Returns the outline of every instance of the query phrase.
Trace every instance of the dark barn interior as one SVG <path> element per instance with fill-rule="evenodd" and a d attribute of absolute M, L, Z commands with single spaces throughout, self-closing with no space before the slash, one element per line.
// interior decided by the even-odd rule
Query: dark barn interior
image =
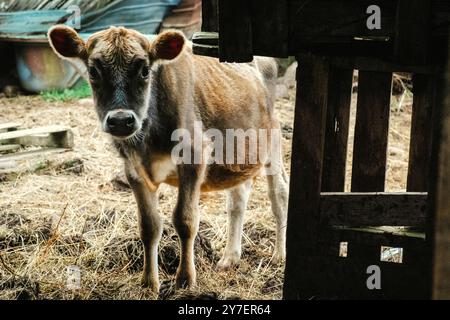
<path fill-rule="evenodd" d="M 194 53 L 219 57 L 222 62 L 250 62 L 255 54 L 277 57 L 295 56 L 299 63 L 297 71 L 297 91 L 292 152 L 287 253 L 284 286 L 284 299 L 333 299 L 337 298 L 396 299 L 450 298 L 450 231 L 448 145 L 449 82 L 445 82 L 448 51 L 450 5 L 449 1 L 431 0 L 362 1 L 301 0 L 262 1 L 212 0 L 203 2 L 203 19 L 202 32 L 194 34 Z M 413 109 L 407 185 L 406 193 L 385 193 L 386 156 L 393 71 L 413 73 Z M 344 192 L 351 88 L 354 70 L 358 70 L 358 96 L 351 182 L 351 192 Z M 366 281 L 370 275 L 367 268 L 372 265 L 380 266 L 384 284 L 380 290 L 369 290 Z M 380 262 L 380 250 L 382 246 L 402 249 L 402 263 Z M 369 29 L 366 24 L 369 15 L 366 9 L 371 5 L 379 6 L 381 15 L 380 28 Z M 342 244 L 347 248 L 345 255 L 339 254 Z"/>

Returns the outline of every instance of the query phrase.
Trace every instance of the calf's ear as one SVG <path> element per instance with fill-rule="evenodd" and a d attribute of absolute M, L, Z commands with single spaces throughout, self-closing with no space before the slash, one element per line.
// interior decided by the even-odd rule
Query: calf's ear
<path fill-rule="evenodd" d="M 156 60 L 160 59 L 165 60 L 171 60 L 176 58 L 182 51 L 184 47 L 185 42 L 185 38 L 182 32 L 175 30 L 170 30 L 162 33 L 153 41 L 150 54 Z"/>
<path fill-rule="evenodd" d="M 56 25 L 49 29 L 48 34 L 49 43 L 53 49 L 57 54 L 63 58 L 79 58 L 85 60 L 87 56 L 86 46 L 84 42 L 78 34 L 73 28 L 63 25 Z"/>

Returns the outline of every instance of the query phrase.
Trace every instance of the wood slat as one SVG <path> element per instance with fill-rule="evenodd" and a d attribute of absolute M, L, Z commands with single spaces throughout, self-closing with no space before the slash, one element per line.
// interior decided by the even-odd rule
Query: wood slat
<path fill-rule="evenodd" d="M 36 39 L 41 40 L 45 40 L 48 29 L 52 26 L 59 23 L 64 23 L 70 16 L 72 14 L 65 10 L 44 10 L 40 11 L 34 11 L 4 12 L 0 13 L 0 40 L 31 40 Z"/>
<path fill-rule="evenodd" d="M 14 151 L 20 149 L 21 146 L 17 144 L 8 144 L 4 145 L 0 145 L 0 152 L 9 152 Z"/>
<path fill-rule="evenodd" d="M 362 245 L 367 245 L 371 246 L 376 245 L 380 246 L 405 247 L 422 247 L 421 250 L 425 250 L 425 234 L 423 233 L 410 231 L 406 228 L 390 227 L 375 227 L 355 228 L 343 226 L 332 226 L 334 227 L 323 229 L 330 231 L 323 238 L 329 240 L 334 239 L 340 241 L 356 242 Z"/>
<path fill-rule="evenodd" d="M 344 191 L 345 182 L 346 166 L 350 111 L 353 77 L 353 69 L 344 69 L 335 67 L 330 68 L 329 79 L 326 128 L 322 184 L 322 192 Z"/>
<path fill-rule="evenodd" d="M 8 123 L 1 123 L 0 126 L 0 133 L 17 130 L 21 125 L 20 123 L 12 122 Z"/>
<path fill-rule="evenodd" d="M 407 190 L 419 192 L 422 191 L 428 191 L 429 169 L 430 158 L 432 150 L 433 114 L 434 107 L 436 100 L 436 76 L 420 75 L 415 74 L 413 78 L 413 90 L 414 94 L 413 101 L 411 127 L 411 135 L 409 153 L 407 185 Z"/>
<path fill-rule="evenodd" d="M 32 150 L 27 151 L 19 152 L 0 156 L 0 165 L 3 163 L 8 163 L 12 161 L 26 160 L 27 159 L 34 158 L 38 158 L 44 156 L 46 156 L 52 154 L 60 153 L 68 151 L 68 149 L 64 148 L 46 148 L 42 149 Z"/>
<path fill-rule="evenodd" d="M 394 62 L 381 56 L 376 58 L 372 57 L 336 57 L 331 59 L 331 64 L 337 67 L 346 68 L 357 69 L 363 71 L 370 71 L 393 72 L 405 72 L 419 74 L 428 74 L 430 75 L 437 74 L 439 70 L 439 66 L 435 64 L 425 65 L 407 65 Z"/>
<path fill-rule="evenodd" d="M 6 140 L 18 138 L 26 136 L 43 134 L 47 134 L 56 132 L 60 132 L 69 130 L 71 128 L 69 128 L 65 126 L 60 126 L 56 125 L 54 126 L 48 126 L 29 129 L 18 130 L 10 132 L 0 134 L 0 140 Z"/>
<path fill-rule="evenodd" d="M 309 281 L 308 276 L 309 272 L 313 272 L 314 266 L 302 257 L 317 253 L 315 249 L 318 235 L 321 182 L 326 119 L 329 62 L 327 58 L 310 55 L 302 55 L 298 57 L 299 65 L 297 69 L 297 78 L 298 82 L 297 89 L 291 164 L 291 176 L 296 178 L 290 180 L 290 190 L 287 232 L 287 256 L 284 287 L 284 299 L 296 299 L 301 292 L 310 290 L 312 285 Z M 300 274 L 298 270 L 304 270 Z"/>
<path fill-rule="evenodd" d="M 425 226 L 427 210 L 427 193 L 414 192 L 402 193 L 358 193 L 354 192 L 350 193 L 339 192 L 337 193 L 321 193 L 321 199 L 320 214 L 322 223 L 329 225 L 352 226 L 408 226 L 423 227 Z"/>
<path fill-rule="evenodd" d="M 392 83 L 392 74 L 383 72 L 375 72 L 359 71 L 357 111 L 354 140 L 352 173 L 351 190 L 355 192 L 365 192 L 384 191 L 385 182 L 386 162 L 389 121 L 391 89 Z"/>
<path fill-rule="evenodd" d="M 53 126 L 40 127 L 29 129 L 19 130 L 2 133 L 0 133 L 0 144 L 16 144 L 34 146 L 57 147 L 72 148 L 74 144 L 73 139 L 73 133 L 69 127 L 55 125 Z"/>

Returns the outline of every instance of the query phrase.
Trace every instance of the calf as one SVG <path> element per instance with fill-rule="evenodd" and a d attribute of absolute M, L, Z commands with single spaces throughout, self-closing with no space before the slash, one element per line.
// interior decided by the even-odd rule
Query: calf
<path fill-rule="evenodd" d="M 273 112 L 274 83 L 277 70 L 275 61 L 270 58 L 256 58 L 253 62 L 245 64 L 222 64 L 215 58 L 196 56 L 182 34 L 177 31 L 167 31 L 150 40 L 136 31 L 114 27 L 93 34 L 85 43 L 74 29 L 64 26 L 55 26 L 49 30 L 49 41 L 55 52 L 64 59 L 81 59 L 88 69 L 96 110 L 104 131 L 110 134 L 114 143 L 124 160 L 126 174 L 137 202 L 141 237 L 144 247 L 144 266 L 142 284 L 159 290 L 158 265 L 158 245 L 162 232 L 162 222 L 157 209 L 157 189 L 162 182 L 178 186 L 177 204 L 173 214 L 173 223 L 179 236 L 181 254 L 176 276 L 176 287 L 195 285 L 196 275 L 194 260 L 194 241 L 199 227 L 199 192 L 227 189 L 227 206 L 229 218 L 227 243 L 223 256 L 218 264 L 219 269 L 225 269 L 238 264 L 240 259 L 243 216 L 251 189 L 253 178 L 273 165 L 273 160 L 281 162 L 281 152 L 259 152 L 257 162 L 247 161 L 251 155 L 250 147 L 245 149 L 245 163 L 232 163 L 220 161 L 210 162 L 211 150 L 203 147 L 209 143 L 203 137 L 198 144 L 185 140 L 193 157 L 202 161 L 173 161 L 173 150 L 177 143 L 172 137 L 175 131 L 182 129 L 195 135 L 195 124 L 200 122 L 202 131 L 213 129 L 220 133 L 226 133 L 230 129 L 257 130 L 266 129 L 269 137 L 274 129 L 280 129 Z M 285 258 L 285 238 L 287 195 L 287 177 L 282 165 L 267 176 L 269 196 L 276 220 L 277 232 L 274 260 L 279 262 Z M 234 152 L 224 148 L 226 158 L 236 159 Z"/>

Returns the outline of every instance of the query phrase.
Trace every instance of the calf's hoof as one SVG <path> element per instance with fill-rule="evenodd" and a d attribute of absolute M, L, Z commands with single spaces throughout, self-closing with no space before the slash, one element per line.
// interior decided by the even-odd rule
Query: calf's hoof
<path fill-rule="evenodd" d="M 238 267 L 240 262 L 240 256 L 237 252 L 233 254 L 227 254 L 223 256 L 217 264 L 216 269 L 220 272 L 227 271 L 231 269 L 234 269 Z"/>
<path fill-rule="evenodd" d="M 141 279 L 141 286 L 145 288 L 150 288 L 153 292 L 158 293 L 159 293 L 160 285 L 158 280 L 152 279 L 147 275 L 143 274 L 142 278 Z"/>
<path fill-rule="evenodd" d="M 183 271 L 178 270 L 176 276 L 176 288 L 178 289 L 191 288 L 195 286 L 196 282 L 196 277 L 195 272 L 191 272 Z"/>
<path fill-rule="evenodd" d="M 275 251 L 271 263 L 274 265 L 280 265 L 284 263 L 285 262 L 286 256 L 285 252 Z"/>

